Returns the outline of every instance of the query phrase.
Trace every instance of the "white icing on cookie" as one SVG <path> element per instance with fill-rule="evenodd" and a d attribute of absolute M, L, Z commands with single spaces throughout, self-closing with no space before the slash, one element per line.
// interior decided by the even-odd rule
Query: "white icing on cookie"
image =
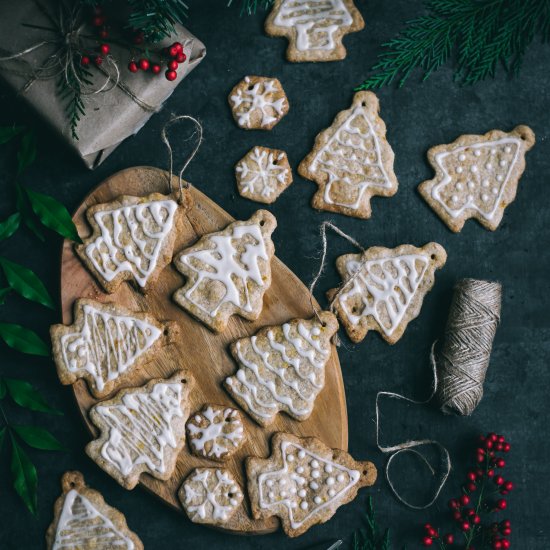
<path fill-rule="evenodd" d="M 242 88 L 239 88 L 236 93 L 230 96 L 230 100 L 236 113 L 238 123 L 240 127 L 250 128 L 252 123 L 251 118 L 254 113 L 259 111 L 261 115 L 261 126 L 264 127 L 268 126 L 279 118 L 284 114 L 284 108 L 287 100 L 284 96 L 276 100 L 271 99 L 270 95 L 281 90 L 274 79 L 263 80 L 251 85 L 250 77 L 246 76 L 244 80 L 250 86 Z"/>
<path fill-rule="evenodd" d="M 109 429 L 109 437 L 101 449 L 101 457 L 119 471 L 122 476 L 128 476 L 138 465 L 145 464 L 150 472 L 162 474 L 166 473 L 166 457 L 167 447 L 175 449 L 179 442 L 172 425 L 175 418 L 182 418 L 182 383 L 172 383 L 158 382 L 148 391 L 140 389 L 125 394 L 119 404 L 96 405 L 94 410 Z"/>
<path fill-rule="evenodd" d="M 522 139 L 511 137 L 507 137 L 496 140 L 458 147 L 450 151 L 443 151 L 435 155 L 435 161 L 443 172 L 444 176 L 440 182 L 433 186 L 431 193 L 432 198 L 440 204 L 451 217 L 458 218 L 468 209 L 473 209 L 487 220 L 492 221 L 500 207 L 501 201 L 509 179 L 522 151 Z M 449 200 L 448 189 L 454 185 L 457 176 L 451 176 L 450 169 L 457 162 L 476 162 L 471 166 L 470 173 L 469 190 L 474 192 L 464 196 L 454 196 L 454 200 Z M 482 188 L 492 187 L 492 197 L 485 193 Z M 489 160 L 497 157 L 498 162 Z M 460 190 L 457 183 L 456 188 Z"/>
<path fill-rule="evenodd" d="M 109 518 L 103 514 L 84 496 L 80 494 L 73 488 L 66 495 L 58 522 L 52 550 L 66 550 L 80 548 L 104 548 L 127 550 L 133 550 L 135 546 L 132 540 L 124 533 L 117 529 Z"/>
<path fill-rule="evenodd" d="M 254 336 L 239 341 L 235 344 L 234 353 L 241 367 L 234 376 L 225 380 L 229 390 L 235 397 L 242 399 L 247 405 L 252 416 L 270 420 L 281 410 L 285 410 L 297 419 L 305 419 L 311 414 L 316 397 L 324 385 L 324 368 L 330 356 L 330 335 L 324 335 L 321 340 L 321 325 L 316 321 L 300 321 L 296 324 L 286 323 L 280 327 L 272 327 L 266 335 Z"/>
<path fill-rule="evenodd" d="M 115 380 L 132 366 L 140 356 L 148 350 L 161 335 L 162 331 L 155 326 L 143 320 L 127 315 L 115 315 L 86 304 L 77 313 L 77 317 L 84 316 L 84 322 L 80 331 L 63 335 L 61 339 L 61 343 L 63 362 L 68 371 L 80 376 L 87 372 L 91 376 L 98 390 L 102 392 L 106 382 Z"/>
<path fill-rule="evenodd" d="M 297 529 L 305 523 L 311 517 L 319 513 L 324 509 L 337 503 L 360 479 L 360 472 L 346 467 L 336 462 L 325 459 L 298 444 L 287 441 L 282 441 L 281 448 L 283 467 L 279 470 L 258 474 L 259 506 L 264 509 L 275 509 L 282 504 L 287 508 L 292 529 Z M 325 474 L 327 465 L 338 475 L 337 481 Z M 313 460 L 317 462 L 319 466 L 324 467 L 322 472 L 311 466 Z M 315 486 L 306 483 L 315 471 Z M 287 486 L 296 489 L 297 496 L 287 496 L 293 492 L 288 491 Z M 273 482 L 268 493 L 265 488 L 271 480 Z M 280 490 L 284 484 L 285 494 Z M 309 501 L 313 503 L 310 509 Z M 293 459 L 289 460 L 291 455 Z"/>
<path fill-rule="evenodd" d="M 429 257 L 421 254 L 409 254 L 362 262 L 354 259 L 348 260 L 345 267 L 348 281 L 360 268 L 360 272 L 350 283 L 346 283 L 343 292 L 338 296 L 338 301 L 352 325 L 357 326 L 364 317 L 372 315 L 385 334 L 390 336 L 402 321 L 429 265 Z M 355 298 L 360 298 L 361 306 L 357 306 Z"/>
<path fill-rule="evenodd" d="M 263 197 L 268 199 L 274 195 L 278 190 L 278 184 L 284 185 L 289 175 L 289 169 L 285 166 L 278 164 L 284 158 L 284 154 L 280 153 L 276 159 L 274 153 L 255 147 L 251 154 L 247 155 L 236 167 L 236 172 L 241 176 L 238 185 L 241 193 L 254 194 L 258 193 Z M 249 162 L 253 163 L 253 168 L 248 167 Z"/>
<path fill-rule="evenodd" d="M 185 291 L 185 297 L 188 301 L 213 319 L 224 304 L 231 303 L 246 312 L 253 312 L 253 306 L 250 299 L 248 281 L 253 281 L 261 289 L 266 287 L 262 277 L 259 260 L 269 261 L 266 245 L 259 224 L 234 226 L 231 235 L 211 235 L 208 240 L 214 245 L 212 248 L 182 253 L 176 262 L 187 266 L 197 273 L 197 277 L 193 285 Z M 201 304 L 200 297 L 195 295 L 196 289 L 209 281 L 220 282 L 225 289 L 225 293 L 213 309 L 207 309 Z"/>
<path fill-rule="evenodd" d="M 273 21 L 274 25 L 286 28 L 292 28 L 296 30 L 296 48 L 300 51 L 309 51 L 313 50 L 330 51 L 336 49 L 335 34 L 340 28 L 349 26 L 353 24 L 353 19 L 343 0 L 283 0 L 276 16 Z"/>
<path fill-rule="evenodd" d="M 212 468 L 197 469 L 184 481 L 181 494 L 182 502 L 187 513 L 192 521 L 200 523 L 222 523 L 228 520 L 242 501 L 243 495 L 232 475 L 228 471 Z"/>
<path fill-rule="evenodd" d="M 207 458 L 214 458 L 218 459 L 232 452 L 239 447 L 244 438 L 244 428 L 239 414 L 237 410 L 230 408 L 215 408 L 209 406 L 199 414 L 189 420 L 187 424 L 187 428 L 190 436 L 188 439 L 189 443 L 193 450 Z"/>
<path fill-rule="evenodd" d="M 94 219 L 98 226 L 101 234 L 92 242 L 84 247 L 85 254 L 97 272 L 107 281 L 111 281 L 119 274 L 123 272 L 130 272 L 141 288 L 145 287 L 149 278 L 157 266 L 163 243 L 172 230 L 174 222 L 174 216 L 177 209 L 177 203 L 172 200 L 159 200 L 95 212 Z"/>
<path fill-rule="evenodd" d="M 387 174 L 383 164 L 379 139 L 368 116 L 368 110 L 359 103 L 351 112 L 347 119 L 341 124 L 327 142 L 317 153 L 311 162 L 309 168 L 310 172 L 320 171 L 326 173 L 328 177 L 323 196 L 324 202 L 357 210 L 360 206 L 365 191 L 372 189 L 390 189 L 394 184 Z M 349 188 L 350 201 L 345 203 L 332 197 L 332 189 L 335 184 Z M 362 132 L 361 127 L 367 125 L 367 132 Z"/>

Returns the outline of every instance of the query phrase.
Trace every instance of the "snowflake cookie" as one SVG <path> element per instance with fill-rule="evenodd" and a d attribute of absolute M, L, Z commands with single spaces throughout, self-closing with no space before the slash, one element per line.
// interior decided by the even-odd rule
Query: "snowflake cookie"
<path fill-rule="evenodd" d="M 519 180 L 525 168 L 525 153 L 536 143 L 533 131 L 527 126 L 518 126 L 508 133 L 496 129 L 483 135 L 465 135 L 448 145 L 441 145 L 431 148 L 428 152 L 428 158 L 436 173 L 436 178 L 420 183 L 418 190 L 425 200 L 452 231 L 459 232 L 467 219 L 474 218 L 487 229 L 496 230 L 502 219 L 505 209 L 515 198 Z"/>
<path fill-rule="evenodd" d="M 143 544 L 136 534 L 129 530 L 124 515 L 106 503 L 100 493 L 87 487 L 82 474 L 76 471 L 70 471 L 63 475 L 61 484 L 63 493 L 56 501 L 54 508 L 54 518 L 46 533 L 47 550 L 77 549 L 86 550 L 99 549 L 142 550 Z"/>
<path fill-rule="evenodd" d="M 235 168 L 238 189 L 241 196 L 258 202 L 269 204 L 274 202 L 279 196 L 292 182 L 292 172 L 285 151 L 256 146 L 248 152 L 237 164 Z"/>
<path fill-rule="evenodd" d="M 359 488 L 373 485 L 377 475 L 375 466 L 369 461 L 357 462 L 345 451 L 330 448 L 316 438 L 301 438 L 290 434 L 276 433 L 272 439 L 272 455 L 269 459 L 247 458 L 246 467 L 249 494 L 253 517 L 257 519 L 263 519 L 273 516 L 278 516 L 287 535 L 294 537 L 301 535 L 314 525 L 328 521 L 340 506 L 354 499 Z"/>
<path fill-rule="evenodd" d="M 89 411 L 90 420 L 99 429 L 99 436 L 86 446 L 86 453 L 102 468 L 126 489 L 132 489 L 137 485 L 141 473 L 146 472 L 156 479 L 165 480 L 170 478 L 175 468 L 178 454 L 185 445 L 185 424 L 189 414 L 189 395 L 195 381 L 187 370 L 179 370 L 169 379 L 152 379 L 144 387 L 123 389 L 112 399 L 98 403 Z"/>
<path fill-rule="evenodd" d="M 325 385 L 325 367 L 331 355 L 331 339 L 338 328 L 338 322 L 332 313 L 322 312 L 318 320 L 316 316 L 309 320 L 297 319 L 279 326 L 264 327 L 254 336 L 241 339 L 231 345 L 231 353 L 239 365 L 239 369 L 235 375 L 226 379 L 224 383 L 227 390 L 239 405 L 260 425 L 267 426 L 273 422 L 278 412 L 283 411 L 295 419 L 302 421 L 307 419 L 312 413 L 316 397 Z"/>
<path fill-rule="evenodd" d="M 196 523 L 208 524 L 222 526 L 230 519 L 242 502 L 244 494 L 230 472 L 217 468 L 196 468 L 185 480 L 179 491 L 178 496 L 190 520 Z"/>
<path fill-rule="evenodd" d="M 439 244 L 431 242 L 420 248 L 409 245 L 403 245 L 393 249 L 381 247 L 373 247 L 360 254 L 347 254 L 338 258 L 336 264 L 344 285 L 328 292 L 329 299 L 334 300 L 334 306 L 338 316 L 351 340 L 357 343 L 363 340 L 369 330 L 377 330 L 390 345 L 396 343 L 402 336 L 409 322 L 418 316 L 425 296 L 433 286 L 435 270 L 440 268 L 445 264 L 447 257 L 445 250 Z"/>
<path fill-rule="evenodd" d="M 175 302 L 202 322 L 213 331 L 220 332 L 226 329 L 230 316 L 237 314 L 248 320 L 256 320 L 260 315 L 263 305 L 263 296 L 271 284 L 271 261 L 274 251 L 271 235 L 277 224 L 275 217 L 266 210 L 258 210 L 249 220 L 233 222 L 221 231 L 205 235 L 194 245 L 182 251 L 175 257 L 174 265 L 187 279 L 186 285 L 176 291 L 173 297 Z"/>
<path fill-rule="evenodd" d="M 289 107 L 288 100 L 280 82 L 277 78 L 253 76 L 247 76 L 233 88 L 229 96 L 229 101 L 235 121 L 242 129 L 261 129 L 270 130 L 288 113 Z"/>
<path fill-rule="evenodd" d="M 180 205 L 173 198 L 156 193 L 144 197 L 122 196 L 111 202 L 92 206 L 85 213 L 94 233 L 83 240 L 83 244 L 74 246 L 78 255 L 107 293 L 114 293 L 121 283 L 126 280 L 133 282 L 139 290 L 146 291 L 157 278 L 160 273 L 171 260 L 177 232 L 183 223 L 183 213 L 188 208 L 190 200 L 186 194 L 187 203 Z"/>
<path fill-rule="evenodd" d="M 398 190 L 398 182 L 393 169 L 394 153 L 386 138 L 386 128 L 382 119 L 378 116 L 379 102 L 375 94 L 371 92 L 356 92 L 351 108 L 339 113 L 330 127 L 317 135 L 312 151 L 303 159 L 298 168 L 299 174 L 317 184 L 319 188 L 312 201 L 312 206 L 317 209 L 336 212 L 350 216 L 366 219 L 371 217 L 371 208 L 370 201 L 372 196 L 392 197 Z"/>
<path fill-rule="evenodd" d="M 173 323 L 162 323 L 146 313 L 134 313 L 119 305 L 110 303 L 106 304 L 87 299 L 80 299 L 75 302 L 74 311 L 74 324 L 67 326 L 60 324 L 52 326 L 50 330 L 54 358 L 61 383 L 65 385 L 73 384 L 80 378 L 85 379 L 93 395 L 98 398 L 106 397 L 122 384 L 143 364 L 151 360 L 154 353 L 170 342 L 177 330 L 177 325 Z"/>
<path fill-rule="evenodd" d="M 241 447 L 245 440 L 244 428 L 240 412 L 233 408 L 215 405 L 207 405 L 199 412 L 190 416 L 186 426 L 187 438 L 192 454 L 212 460 L 223 461 L 233 454 Z"/>
<path fill-rule="evenodd" d="M 265 26 L 266 33 L 271 36 L 285 36 L 289 41 L 287 52 L 287 60 L 294 62 L 319 62 L 340 60 L 346 58 L 346 50 L 342 42 L 344 35 L 364 29 L 364 20 L 354 4 L 353 0 L 275 0 L 273 8 L 266 21 Z"/>

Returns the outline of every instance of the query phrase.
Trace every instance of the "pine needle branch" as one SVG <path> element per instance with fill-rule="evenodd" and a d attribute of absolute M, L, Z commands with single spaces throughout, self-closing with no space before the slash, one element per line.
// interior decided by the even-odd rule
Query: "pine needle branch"
<path fill-rule="evenodd" d="M 396 82 L 399 87 L 403 86 L 414 70 L 419 69 L 424 73 L 421 79 L 425 80 L 451 59 L 455 60 L 455 79 L 465 84 L 473 84 L 490 77 L 494 78 L 500 65 L 509 76 L 518 76 L 522 61 L 529 46 L 538 35 L 544 43 L 550 42 L 550 0 L 424 0 L 428 14 L 408 22 L 406 27 L 394 38 L 382 45 L 384 49 L 375 65 L 371 68 L 372 74 L 356 89 L 376 89 Z"/>
<path fill-rule="evenodd" d="M 177 23 L 182 24 L 187 16 L 188 7 L 183 0 L 128 0 L 131 10 L 128 22 L 129 27 L 143 31 L 146 40 L 153 42 L 157 42 L 175 33 L 175 29 L 174 25 Z"/>
<path fill-rule="evenodd" d="M 262 9 L 267 10 L 274 0 L 241 0 L 240 14 L 252 15 L 256 13 L 258 9 Z M 233 4 L 233 0 L 228 0 L 228 6 L 231 6 Z"/>

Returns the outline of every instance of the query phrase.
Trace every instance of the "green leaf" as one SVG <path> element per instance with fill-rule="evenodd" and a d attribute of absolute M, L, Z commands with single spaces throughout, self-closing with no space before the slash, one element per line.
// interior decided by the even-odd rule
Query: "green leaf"
<path fill-rule="evenodd" d="M 15 403 L 20 406 L 35 411 L 62 415 L 62 412 L 49 406 L 39 392 L 29 383 L 23 380 L 7 378 L 4 378 L 8 393 Z"/>
<path fill-rule="evenodd" d="M 13 428 L 20 438 L 28 445 L 34 448 L 42 450 L 58 451 L 65 450 L 62 444 L 47 430 L 43 428 L 35 426 L 13 426 Z"/>
<path fill-rule="evenodd" d="M 18 211 L 21 213 L 25 224 L 35 235 L 40 241 L 45 242 L 45 238 L 38 223 L 35 218 L 35 215 L 29 203 L 29 200 L 23 188 L 20 184 L 16 184 L 16 203 Z"/>
<path fill-rule="evenodd" d="M 0 305 L 4 304 L 6 296 L 11 292 L 12 292 L 12 288 L 11 287 L 7 287 L 5 288 L 1 288 L 0 291 Z"/>
<path fill-rule="evenodd" d="M 55 308 L 53 301 L 49 293 L 42 282 L 33 271 L 19 264 L 10 261 L 4 258 L 0 258 L 0 265 L 11 288 L 26 299 L 37 302 L 54 310 Z"/>
<path fill-rule="evenodd" d="M 20 325 L 9 323 L 0 323 L 0 336 L 8 346 L 21 352 L 33 355 L 48 357 L 50 356 L 50 351 L 48 346 L 35 332 Z"/>
<path fill-rule="evenodd" d="M 31 131 L 27 131 L 21 140 L 21 144 L 17 156 L 18 165 L 17 174 L 20 175 L 34 162 L 37 152 L 35 134 Z"/>
<path fill-rule="evenodd" d="M 0 223 L 0 240 L 4 240 L 12 236 L 17 230 L 19 228 L 21 217 L 20 213 L 17 212 L 8 217 L 7 219 Z"/>
<path fill-rule="evenodd" d="M 65 206 L 52 197 L 29 189 L 25 187 L 24 189 L 30 202 L 32 209 L 44 226 L 54 231 L 63 237 L 74 241 L 80 243 L 82 242 L 70 215 Z"/>
<path fill-rule="evenodd" d="M 19 134 L 25 129 L 21 126 L 12 126 L 10 127 L 0 127 L 0 144 L 4 144 L 6 143 Z"/>
<path fill-rule="evenodd" d="M 14 488 L 22 499 L 29 510 L 32 514 L 36 514 L 37 506 L 37 487 L 38 481 L 36 469 L 23 449 L 17 442 L 14 436 L 10 433 L 12 445 L 12 449 L 11 470 Z"/>

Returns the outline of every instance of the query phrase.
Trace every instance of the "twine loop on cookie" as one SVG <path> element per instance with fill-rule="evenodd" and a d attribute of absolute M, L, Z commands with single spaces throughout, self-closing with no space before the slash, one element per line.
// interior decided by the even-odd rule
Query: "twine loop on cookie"
<path fill-rule="evenodd" d="M 437 367 L 441 381 L 437 395 L 443 412 L 447 414 L 471 415 L 483 397 L 483 385 L 488 367 L 495 333 L 500 320 L 502 287 L 500 283 L 473 279 L 463 279 L 456 284 L 441 348 L 432 360 Z"/>
<path fill-rule="evenodd" d="M 173 163 L 173 150 L 167 136 L 167 131 L 170 126 L 177 122 L 184 120 L 188 120 L 194 123 L 195 129 L 191 135 L 183 141 L 188 141 L 196 137 L 196 143 L 194 148 L 189 156 L 186 160 L 178 174 L 179 190 L 179 201 L 183 203 L 183 197 L 184 189 L 189 189 L 189 183 L 183 180 L 182 176 L 184 172 L 197 153 L 203 141 L 203 128 L 200 122 L 190 115 L 181 115 L 177 116 L 173 116 L 163 127 L 161 133 L 161 137 L 168 150 L 169 156 L 169 189 L 171 194 L 173 191 L 172 179 Z"/>
<path fill-rule="evenodd" d="M 314 314 L 321 323 L 320 313 L 314 303 L 314 297 L 313 292 L 319 280 L 323 273 L 326 266 L 326 259 L 328 247 L 327 234 L 327 228 L 329 228 L 352 244 L 363 252 L 367 251 L 359 242 L 332 223 L 328 221 L 323 221 L 319 230 L 322 242 L 322 252 L 320 266 L 308 289 L 309 293 L 310 304 Z M 363 262 L 349 280 L 344 283 L 334 296 L 329 305 L 329 311 L 334 312 L 334 304 L 339 296 L 348 285 L 352 283 L 361 271 L 364 264 Z"/>
<path fill-rule="evenodd" d="M 411 509 L 422 510 L 427 508 L 434 504 L 445 484 L 449 476 L 451 469 L 451 462 L 448 450 L 439 442 L 431 439 L 409 440 L 399 444 L 391 446 L 384 446 L 380 444 L 380 422 L 379 401 L 381 397 L 388 397 L 408 402 L 417 405 L 424 405 L 430 402 L 436 394 L 438 387 L 437 371 L 433 357 L 435 343 L 431 352 L 431 360 L 433 376 L 433 387 L 428 399 L 421 401 L 417 401 L 397 393 L 385 391 L 378 392 L 376 397 L 375 406 L 376 444 L 379 450 L 385 453 L 392 453 L 387 461 L 385 469 L 385 474 L 387 482 L 395 497 L 403 504 Z M 440 450 L 442 457 L 443 470 L 437 487 L 432 498 L 424 505 L 415 505 L 408 502 L 399 494 L 392 481 L 390 475 L 390 467 L 394 459 L 400 454 L 408 452 L 417 456 L 426 464 L 432 475 L 437 473 L 428 460 L 417 448 L 425 445 L 431 445 L 436 447 Z"/>

